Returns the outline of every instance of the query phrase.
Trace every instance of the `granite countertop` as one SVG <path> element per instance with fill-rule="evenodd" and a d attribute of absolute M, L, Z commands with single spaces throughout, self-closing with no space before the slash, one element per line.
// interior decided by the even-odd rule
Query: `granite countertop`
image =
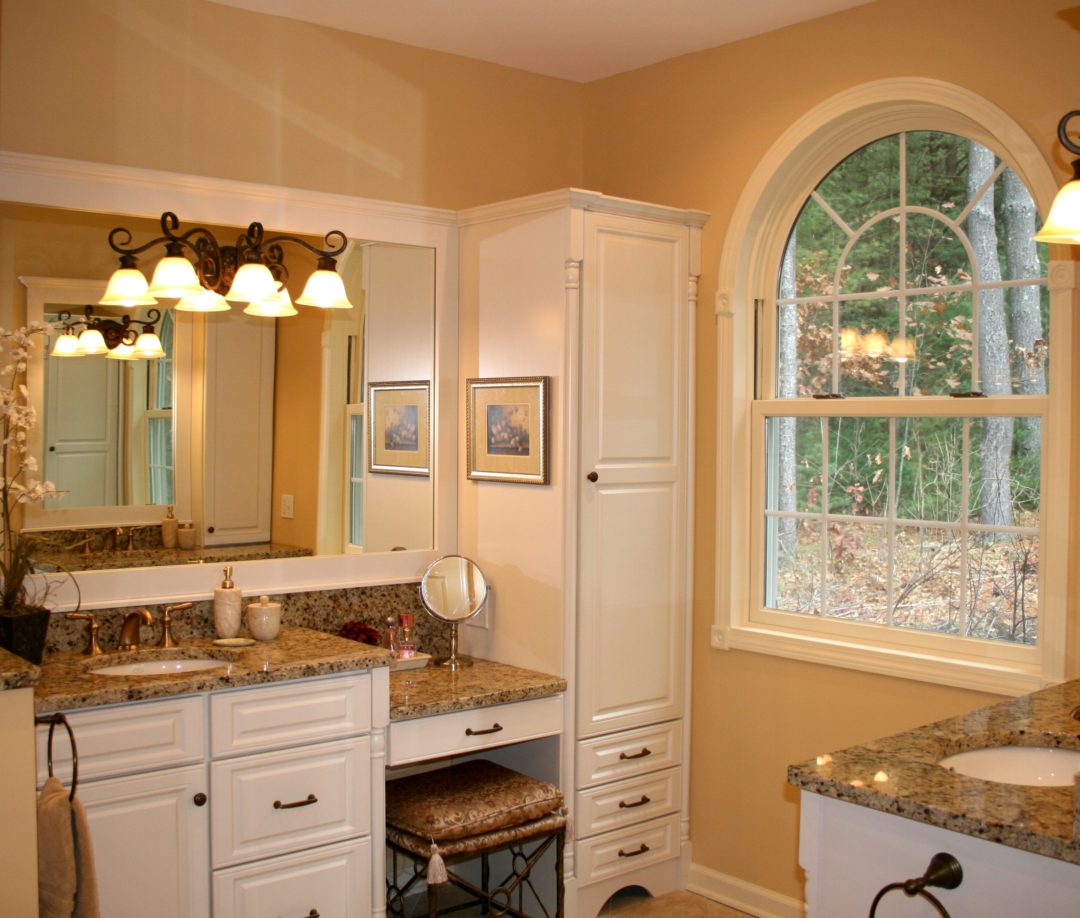
<path fill-rule="evenodd" d="M 70 572 L 136 568 L 193 564 L 231 563 L 240 561 L 307 557 L 312 555 L 311 549 L 267 543 L 257 543 L 248 545 L 196 547 L 191 549 L 171 548 L 138 548 L 130 550 L 98 550 L 85 555 L 77 552 L 40 552 L 35 555 L 35 562 L 41 570 L 59 569 Z"/>
<path fill-rule="evenodd" d="M 40 668 L 0 647 L 0 690 L 18 689 L 35 685 L 40 677 Z"/>
<path fill-rule="evenodd" d="M 943 757 L 966 750 L 1006 745 L 1058 747 L 1080 750 L 1080 721 L 1072 714 L 1080 705 L 1080 681 L 1072 681 L 906 732 L 828 754 L 788 767 L 788 781 L 801 789 L 1038 854 L 1080 865 L 1080 841 L 1075 838 L 1074 818 L 1077 790 L 1073 787 L 1045 787 L 996 783 L 959 775 L 937 764 Z"/>
<path fill-rule="evenodd" d="M 256 643 L 241 649 L 225 649 L 214 645 L 211 637 L 186 638 L 181 647 L 169 651 L 148 647 L 140 651 L 88 657 L 79 652 L 58 653 L 45 656 L 35 691 L 35 708 L 38 713 L 134 701 L 369 669 L 390 664 L 391 656 L 386 650 L 305 628 L 283 628 L 276 640 Z M 208 658 L 222 660 L 222 668 L 166 675 L 123 677 L 92 674 L 93 668 L 138 660 Z"/>
<path fill-rule="evenodd" d="M 474 665 L 454 671 L 430 664 L 422 668 L 397 670 L 390 674 L 390 714 L 391 722 L 548 696 L 566 692 L 566 680 L 560 677 L 481 659 L 474 659 Z"/>

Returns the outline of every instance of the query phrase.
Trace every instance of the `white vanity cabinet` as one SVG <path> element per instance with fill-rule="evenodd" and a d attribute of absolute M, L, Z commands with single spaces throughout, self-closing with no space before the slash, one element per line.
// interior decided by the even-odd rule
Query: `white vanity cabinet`
<path fill-rule="evenodd" d="M 86 807 L 95 846 L 102 914 L 111 918 L 203 916 L 251 918 L 258 916 L 362 918 L 382 914 L 382 888 L 372 883 L 382 870 L 383 768 L 388 699 L 387 669 L 68 712 L 79 748 L 79 796 Z M 65 783 L 71 779 L 66 735 L 54 733 L 54 767 Z M 45 778 L 47 727 L 38 727 L 39 782 Z"/>
<path fill-rule="evenodd" d="M 490 636 L 466 629 L 467 651 L 523 666 L 568 674 L 572 700 L 564 733 L 577 743 L 563 752 L 563 791 L 574 802 L 576 833 L 567 893 L 573 915 L 591 918 L 622 885 L 639 884 L 658 894 L 681 885 L 681 856 L 689 835 L 684 718 L 687 714 L 691 585 L 693 332 L 700 264 L 700 231 L 708 215 L 571 189 L 462 212 L 462 364 L 470 377 L 551 376 L 551 485 L 543 494 L 480 482 L 464 492 L 460 549 L 489 571 L 499 611 Z M 558 584 L 558 590 L 537 590 L 537 584 Z"/>

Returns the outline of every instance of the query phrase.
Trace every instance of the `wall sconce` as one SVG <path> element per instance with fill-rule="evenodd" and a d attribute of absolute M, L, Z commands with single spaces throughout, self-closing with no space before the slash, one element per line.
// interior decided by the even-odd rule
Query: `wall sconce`
<path fill-rule="evenodd" d="M 156 359 L 166 356 L 156 330 L 156 324 L 162 315 L 158 309 L 148 309 L 146 321 L 133 321 L 131 317 L 126 315 L 117 320 L 104 318 L 94 315 L 92 306 L 86 305 L 82 319 L 73 319 L 70 312 L 61 312 L 58 317 L 63 326 L 62 334 L 58 336 L 50 353 L 50 357 L 77 357 L 104 354 L 111 359 L 123 360 Z M 80 325 L 84 326 L 82 332 L 76 335 L 75 328 Z"/>
<path fill-rule="evenodd" d="M 1080 158 L 1072 161 L 1073 177 L 1058 191 L 1043 227 L 1034 237 L 1035 241 L 1060 244 L 1080 245 Z M 1058 138 L 1063 146 L 1078 157 L 1080 156 L 1080 146 L 1069 139 L 1067 131 L 1067 124 L 1072 117 L 1080 116 L 1080 110 L 1075 110 L 1066 114 L 1058 124 Z"/>
<path fill-rule="evenodd" d="M 159 300 L 176 300 L 175 308 L 182 311 L 208 312 L 229 310 L 229 301 L 246 304 L 245 314 L 274 317 L 297 314 L 285 287 L 290 273 L 284 263 L 283 243 L 298 245 L 317 256 L 316 269 L 310 276 L 296 304 L 327 308 L 352 308 L 336 268 L 336 257 L 345 250 L 348 240 L 342 231 L 332 230 L 323 237 L 328 248 L 319 249 L 299 237 L 288 235 L 265 236 L 262 224 L 253 221 L 232 246 L 221 245 L 208 229 L 196 226 L 181 233 L 179 219 L 173 212 L 164 212 L 161 217 L 162 236 L 133 247 L 131 231 L 118 226 L 109 233 L 109 246 L 120 255 L 120 267 L 114 272 L 100 304 L 125 306 L 156 305 Z M 150 283 L 138 268 L 138 255 L 164 243 L 166 255 L 157 263 Z"/>

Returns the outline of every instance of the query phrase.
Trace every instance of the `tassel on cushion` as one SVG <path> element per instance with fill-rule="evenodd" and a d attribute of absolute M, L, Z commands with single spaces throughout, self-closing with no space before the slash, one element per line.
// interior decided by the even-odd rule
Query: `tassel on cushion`
<path fill-rule="evenodd" d="M 439 852 L 437 844 L 432 840 L 429 860 L 426 873 L 426 881 L 429 886 L 441 885 L 447 882 L 448 878 L 446 868 L 442 857 Z"/>
<path fill-rule="evenodd" d="M 560 809 L 560 814 L 564 816 L 566 820 L 565 825 L 565 830 L 564 843 L 571 843 L 574 839 L 572 818 L 569 810 L 566 806 Z"/>

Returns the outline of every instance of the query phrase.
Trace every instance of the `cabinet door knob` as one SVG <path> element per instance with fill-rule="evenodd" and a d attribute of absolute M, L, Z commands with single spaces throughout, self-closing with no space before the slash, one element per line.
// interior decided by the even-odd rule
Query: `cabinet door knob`
<path fill-rule="evenodd" d="M 208 799 L 205 793 L 200 792 L 193 796 L 193 801 L 196 806 L 200 807 L 205 805 Z"/>
<path fill-rule="evenodd" d="M 592 471 L 587 474 L 587 480 L 593 483 L 597 482 L 599 477 L 597 471 Z"/>

